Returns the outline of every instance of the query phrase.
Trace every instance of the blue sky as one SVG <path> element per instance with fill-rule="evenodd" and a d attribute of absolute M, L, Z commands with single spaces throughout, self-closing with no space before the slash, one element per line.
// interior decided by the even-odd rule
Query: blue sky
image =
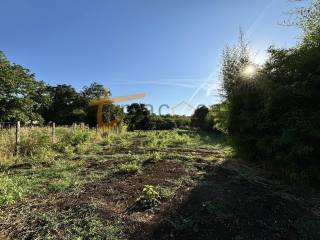
<path fill-rule="evenodd" d="M 37 79 L 42 80 L 52 85 L 65 83 L 80 89 L 94 81 L 104 84 L 115 96 L 145 92 L 146 96 L 141 102 L 152 104 L 157 108 L 161 103 L 173 106 L 183 100 L 189 101 L 193 104 L 212 104 L 218 101 L 216 89 L 218 82 L 217 75 L 222 50 L 225 44 L 233 44 L 237 39 L 240 25 L 249 39 L 255 60 L 260 63 L 267 57 L 265 51 L 271 44 L 280 47 L 289 47 L 295 44 L 300 34 L 296 28 L 279 26 L 280 22 L 290 17 L 284 13 L 297 5 L 286 0 L 134 0 L 76 0 L 72 1 L 60 0 L 0 0 L 0 48 L 10 60 L 26 67 L 36 74 Z M 178 113 L 188 113 L 187 109 L 180 109 Z"/>

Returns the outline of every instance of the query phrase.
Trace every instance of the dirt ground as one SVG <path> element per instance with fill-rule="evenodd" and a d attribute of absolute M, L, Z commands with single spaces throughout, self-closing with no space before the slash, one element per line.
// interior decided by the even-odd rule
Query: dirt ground
<path fill-rule="evenodd" d="M 197 148 L 192 148 L 180 146 L 173 146 L 162 149 L 152 149 L 152 153 L 159 152 L 161 158 L 156 161 L 150 158 L 142 160 L 142 172 L 123 174 L 112 174 L 98 180 L 87 182 L 77 189 L 70 189 L 66 191 L 50 192 L 45 195 L 31 194 L 27 199 L 1 209 L 0 239 L 66 239 L 69 229 L 76 227 L 81 219 L 93 215 L 104 223 L 116 226 L 121 232 L 116 237 L 94 238 L 98 239 L 169 239 L 194 240 L 233 239 L 237 240 L 248 239 L 320 239 L 320 195 L 317 191 L 304 187 L 292 187 L 278 180 L 269 173 L 266 173 L 258 167 L 233 157 L 227 157 L 217 149 L 204 145 Z M 138 156 L 147 152 L 147 148 L 143 149 L 136 144 L 136 146 L 120 147 L 104 147 L 99 154 L 99 162 L 95 157 L 87 156 L 80 173 L 84 175 L 94 172 L 98 173 L 111 171 L 121 164 L 130 161 L 131 156 Z M 156 186 L 160 193 L 164 192 L 159 199 L 160 205 L 147 209 L 142 209 L 134 206 L 145 185 Z M 121 156 L 111 157 L 116 153 L 121 153 Z M 43 215 L 52 216 L 43 220 Z M 38 232 L 47 232 L 40 236 Z M 76 157 L 69 161 L 77 161 Z"/>

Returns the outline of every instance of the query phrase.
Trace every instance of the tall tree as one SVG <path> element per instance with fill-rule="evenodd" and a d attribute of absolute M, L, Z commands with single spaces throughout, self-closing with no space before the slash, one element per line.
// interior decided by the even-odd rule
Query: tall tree
<path fill-rule="evenodd" d="M 297 8 L 292 10 L 291 13 L 294 17 L 293 24 L 294 25 L 298 26 L 303 32 L 302 41 L 301 45 L 305 47 L 320 47 L 320 0 L 312 0 L 310 5 L 309 5 L 305 7 Z"/>
<path fill-rule="evenodd" d="M 54 87 L 49 87 L 49 92 L 51 100 L 51 103 L 44 116 L 47 122 L 53 121 L 59 124 L 71 124 L 74 122 L 83 122 L 86 115 L 84 111 L 84 107 L 81 101 L 81 94 L 77 93 L 75 89 L 69 85 L 58 85 Z"/>
<path fill-rule="evenodd" d="M 191 117 L 191 126 L 194 127 L 198 128 L 202 130 L 206 130 L 207 126 L 206 121 L 206 116 L 208 115 L 209 111 L 209 109 L 205 106 L 201 106 L 197 108 L 194 113 Z"/>
<path fill-rule="evenodd" d="M 86 114 L 85 121 L 87 123 L 91 126 L 96 126 L 97 122 L 97 118 L 96 116 L 97 110 L 97 106 L 93 106 L 89 105 L 89 101 L 94 99 L 98 99 L 102 96 L 105 95 L 110 96 L 111 92 L 107 89 L 105 89 L 103 85 L 96 82 L 95 82 L 87 86 L 86 86 L 82 89 L 81 93 L 82 97 L 81 96 L 82 102 L 83 107 L 84 105 L 84 110 Z"/>
<path fill-rule="evenodd" d="M 228 100 L 231 96 L 233 92 L 237 87 L 239 85 L 239 81 L 241 81 L 241 75 L 245 69 L 249 66 L 253 66 L 253 62 L 250 59 L 250 55 L 249 44 L 245 37 L 243 32 L 240 28 L 238 43 L 232 46 L 227 45 L 223 51 L 222 56 L 222 62 L 220 70 L 220 77 L 222 81 L 222 96 Z"/>
<path fill-rule="evenodd" d="M 27 69 L 19 65 L 10 63 L 6 58 L 4 54 L 0 50 L 0 121 L 19 121 L 23 122 L 34 121 L 42 121 L 42 118 L 40 114 L 41 104 L 46 102 L 45 94 L 44 94 L 46 87 L 44 83 L 39 81 L 35 81 L 35 75 L 33 74 Z"/>
<path fill-rule="evenodd" d="M 106 96 L 110 96 L 111 94 L 111 93 L 108 89 L 104 88 L 104 86 L 103 85 L 96 82 L 94 82 L 88 86 L 83 87 L 82 92 L 81 92 L 84 98 L 87 100 L 97 99 L 106 94 L 108 95 Z"/>
<path fill-rule="evenodd" d="M 133 103 L 127 107 L 127 111 L 128 129 L 131 130 L 148 130 L 150 127 L 150 123 L 151 115 L 150 111 L 146 108 L 145 104 L 143 104 Z"/>

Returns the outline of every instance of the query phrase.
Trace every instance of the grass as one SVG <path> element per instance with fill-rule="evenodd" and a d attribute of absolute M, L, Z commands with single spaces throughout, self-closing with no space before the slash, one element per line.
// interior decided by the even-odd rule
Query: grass
<path fill-rule="evenodd" d="M 65 128 L 57 128 L 55 144 L 50 139 L 50 129 L 44 128 L 22 129 L 21 136 L 22 141 L 18 157 L 14 156 L 13 130 L 2 130 L 0 141 L 0 232 L 7 232 L 9 239 L 109 239 L 115 240 L 136 239 L 133 230 L 137 228 L 137 235 L 145 232 L 137 227 L 141 225 L 147 226 L 153 222 L 153 217 L 174 226 L 175 231 L 191 231 L 199 228 L 196 217 L 204 213 L 206 218 L 200 220 L 201 224 L 210 221 L 227 222 L 231 219 L 228 202 L 221 198 L 235 192 L 234 201 L 241 197 L 241 193 L 232 187 L 247 175 L 242 174 L 240 178 L 233 178 L 234 171 L 227 177 L 209 169 L 234 156 L 234 152 L 222 135 L 217 135 L 178 130 L 172 131 L 140 131 L 116 133 L 111 131 L 108 135 L 97 134 L 90 130 Z M 317 228 L 312 217 L 309 224 L 295 223 L 305 240 L 309 236 L 318 236 Z M 197 202 L 193 199 L 192 206 L 186 209 L 199 207 L 194 215 L 188 212 L 184 213 L 183 204 L 195 195 L 197 199 L 203 197 L 203 201 Z M 179 216 L 175 219 L 168 219 L 168 210 L 178 206 L 182 209 L 178 211 L 184 216 Z M 242 189 L 248 183 L 240 182 Z M 210 195 L 210 199 L 204 199 L 206 194 Z M 221 183 L 213 182 L 216 177 Z M 171 232 L 167 231 L 172 239 Z M 205 188 L 205 192 L 199 191 Z"/>
<path fill-rule="evenodd" d="M 57 128 L 56 133 L 56 141 L 54 145 L 50 136 L 50 128 L 21 128 L 21 143 L 19 147 L 19 155 L 14 157 L 14 130 L 1 130 L 0 146 L 0 156 L 2 156 L 0 163 L 1 170 L 0 175 L 0 206 L 14 203 L 28 196 L 33 192 L 49 193 L 52 192 L 61 192 L 79 188 L 87 182 L 110 178 L 113 172 L 119 174 L 132 174 L 142 172 L 143 168 L 141 164 L 148 163 L 155 163 L 164 159 L 190 160 L 195 156 L 192 154 L 175 154 L 162 152 L 162 150 L 172 146 L 176 147 L 183 146 L 187 146 L 191 149 L 200 143 L 205 144 L 213 140 L 204 136 L 184 131 L 153 131 L 145 132 L 141 131 L 129 132 L 117 134 L 112 132 L 105 136 L 96 135 L 95 131 L 69 128 Z M 126 158 L 128 162 L 120 164 L 115 168 L 103 172 L 91 170 L 89 173 L 81 174 L 81 171 L 85 171 L 85 165 L 87 160 L 94 159 L 94 161 L 103 163 L 116 158 Z M 109 149 L 116 148 L 129 148 L 135 145 L 136 138 L 140 138 L 139 147 L 143 149 L 141 153 L 135 155 L 130 151 L 124 154 L 120 153 L 115 153 L 102 157 L 99 154 L 105 146 Z M 14 167 L 27 163 L 31 164 L 31 168 L 14 170 Z M 215 147 L 227 154 L 229 150 L 225 147 L 216 143 Z M 78 160 L 73 161 L 74 158 Z M 86 157 L 89 154 L 93 154 Z"/>
<path fill-rule="evenodd" d="M 55 239 L 63 237 L 64 239 L 85 240 L 92 240 L 90 239 L 99 240 L 103 239 L 118 240 L 123 239 L 121 230 L 118 223 L 112 224 L 109 222 L 104 222 L 97 216 L 93 214 L 93 209 L 89 206 L 78 210 L 72 209 L 66 211 L 58 212 L 51 211 L 40 213 L 33 213 L 29 211 L 24 213 L 26 217 L 20 222 L 17 224 L 23 224 L 27 230 L 23 233 L 18 231 L 10 234 L 11 239 Z"/>
<path fill-rule="evenodd" d="M 131 174 L 138 173 L 142 171 L 142 167 L 139 164 L 135 163 L 123 163 L 125 164 L 121 164 L 117 170 L 115 172 L 118 174 Z"/>
<path fill-rule="evenodd" d="M 23 198 L 31 190 L 31 186 L 35 184 L 30 178 L 23 176 L 9 176 L 6 174 L 2 173 L 0 176 L 0 206 L 5 205 L 12 204 L 17 201 Z"/>

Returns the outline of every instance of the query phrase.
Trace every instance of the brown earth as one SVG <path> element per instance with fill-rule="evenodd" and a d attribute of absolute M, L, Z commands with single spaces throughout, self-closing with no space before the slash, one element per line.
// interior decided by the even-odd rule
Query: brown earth
<path fill-rule="evenodd" d="M 238 159 L 225 159 L 215 150 L 207 148 L 191 149 L 174 147 L 162 150 L 162 160 L 154 163 L 145 164 L 142 172 L 136 174 L 116 175 L 106 179 L 88 183 L 83 186 L 80 191 L 51 193 L 45 196 L 34 198 L 30 197 L 27 201 L 28 211 L 37 213 L 79 211 L 79 218 L 82 209 L 87 209 L 94 203 L 93 211 L 105 222 L 113 222 L 120 219 L 125 239 L 179 239 L 183 240 L 244 239 L 320 239 L 320 194 L 308 188 L 293 188 L 277 180 L 273 176 L 269 176 L 256 166 L 251 165 Z M 163 188 L 172 189 L 172 196 L 160 199 L 161 203 L 158 207 L 147 209 L 138 209 L 132 208 L 145 185 L 159 186 Z M 8 207 L 4 211 L 10 212 L 12 222 L 0 223 L 0 229 L 16 239 L 24 239 L 26 228 L 14 223 L 23 213 L 26 202 L 21 202 Z M 94 170 L 105 171 L 113 168 L 127 160 L 118 159 L 106 162 L 98 162 L 89 159 L 82 174 Z M 189 162 L 182 158 L 173 158 L 168 155 L 175 153 L 182 155 L 188 153 L 194 154 L 194 159 Z M 219 159 L 215 161 L 206 161 L 205 156 L 217 155 Z M 122 149 L 121 153 L 127 153 L 132 150 L 139 154 L 142 149 Z M 58 231 L 55 239 L 63 239 L 63 232 Z M 106 149 L 103 154 L 109 155 L 114 152 Z M 39 222 L 31 222 L 31 228 L 35 224 Z"/>

